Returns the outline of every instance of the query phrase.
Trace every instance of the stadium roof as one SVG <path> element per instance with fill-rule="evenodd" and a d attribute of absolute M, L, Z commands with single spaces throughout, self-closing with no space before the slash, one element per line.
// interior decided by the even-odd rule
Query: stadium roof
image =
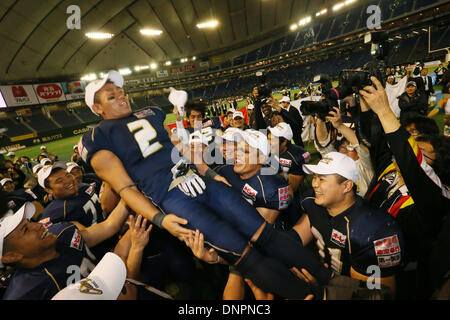
<path fill-rule="evenodd" d="M 162 65 L 166 60 L 178 61 L 182 58 L 210 58 L 219 56 L 225 59 L 248 51 L 280 37 L 289 32 L 289 26 L 308 15 L 312 16 L 324 7 L 330 8 L 338 0 L 138 0 L 1 0 L 0 5 L 0 39 L 2 46 L 0 53 L 0 81 L 30 81 L 34 79 L 50 79 L 75 78 L 90 72 L 98 72 L 112 68 L 132 68 L 137 65 L 148 65 L 153 62 Z M 68 29 L 67 20 L 74 25 L 75 20 L 70 18 L 75 11 L 67 12 L 70 5 L 79 5 L 81 17 L 81 29 Z M 115 34 L 111 39 L 95 40 L 85 37 L 86 32 L 101 32 Z M 218 27 L 210 29 L 199 29 L 196 24 L 214 19 L 219 22 Z M 139 31 L 145 28 L 159 30 L 163 33 L 158 36 L 144 36 Z"/>

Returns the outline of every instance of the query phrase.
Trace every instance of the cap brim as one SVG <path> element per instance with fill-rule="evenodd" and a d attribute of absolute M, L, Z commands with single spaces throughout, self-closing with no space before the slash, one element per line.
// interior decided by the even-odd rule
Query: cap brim
<path fill-rule="evenodd" d="M 336 170 L 331 170 L 328 168 L 323 167 L 319 165 L 306 165 L 306 164 L 302 166 L 304 172 L 308 174 L 330 175 L 335 174 L 339 174 L 334 171 Z"/>
<path fill-rule="evenodd" d="M 66 287 L 53 297 L 52 300 L 116 300 L 120 294 L 125 282 L 127 273 L 125 264 L 119 256 L 111 252 L 107 252 L 87 278 L 79 281 Z M 91 287 L 94 283 L 98 286 L 89 288 L 85 286 L 86 281 Z"/>

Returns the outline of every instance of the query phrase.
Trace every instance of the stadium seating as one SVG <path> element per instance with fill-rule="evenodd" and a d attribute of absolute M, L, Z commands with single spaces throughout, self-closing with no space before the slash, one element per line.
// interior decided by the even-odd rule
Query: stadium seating
<path fill-rule="evenodd" d="M 4 134 L 8 137 L 12 137 L 19 136 L 27 134 L 32 133 L 32 131 L 28 129 L 28 128 L 18 121 L 10 119 L 4 119 L 0 120 L 0 128 L 4 128 L 9 129 Z"/>
<path fill-rule="evenodd" d="M 51 114 L 52 118 L 59 124 L 63 127 L 69 127 L 78 125 L 82 123 L 81 121 L 77 119 L 74 115 L 70 113 L 65 110 L 59 110 L 57 111 L 53 111 Z"/>
<path fill-rule="evenodd" d="M 39 110 L 40 111 L 34 111 L 32 115 L 24 118 L 27 122 L 35 131 L 39 132 L 51 130 L 59 128 L 58 127 L 58 126 L 46 116 Z"/>

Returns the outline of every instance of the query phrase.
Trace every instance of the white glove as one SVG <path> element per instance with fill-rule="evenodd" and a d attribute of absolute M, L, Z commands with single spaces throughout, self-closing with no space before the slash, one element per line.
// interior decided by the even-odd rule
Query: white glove
<path fill-rule="evenodd" d="M 168 99 L 172 105 L 176 106 L 178 110 L 178 114 L 182 117 L 184 116 L 184 108 L 186 103 L 188 99 L 188 95 L 186 91 L 177 90 L 172 87 L 169 89 L 171 90 Z"/>
<path fill-rule="evenodd" d="M 188 196 L 195 197 L 199 194 L 203 194 L 203 190 L 205 190 L 206 186 L 203 180 L 189 168 L 189 166 L 185 160 L 181 159 L 171 170 L 174 180 L 169 188 L 169 190 L 176 186 L 184 193 Z"/>
<path fill-rule="evenodd" d="M 186 180 L 178 185 L 178 188 L 184 193 L 188 196 L 195 197 L 199 194 L 203 194 L 203 190 L 205 190 L 206 186 L 204 182 L 197 174 L 193 173 L 186 177 Z"/>

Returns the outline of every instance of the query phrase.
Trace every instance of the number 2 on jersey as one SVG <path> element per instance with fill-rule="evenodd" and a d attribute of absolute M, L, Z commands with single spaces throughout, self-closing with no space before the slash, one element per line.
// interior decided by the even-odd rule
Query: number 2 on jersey
<path fill-rule="evenodd" d="M 150 142 L 156 138 L 157 133 L 153 126 L 145 119 L 142 119 L 129 123 L 127 125 L 131 133 L 136 132 L 134 135 L 143 156 L 145 158 L 161 149 L 163 146 L 158 142 L 150 144 Z"/>

